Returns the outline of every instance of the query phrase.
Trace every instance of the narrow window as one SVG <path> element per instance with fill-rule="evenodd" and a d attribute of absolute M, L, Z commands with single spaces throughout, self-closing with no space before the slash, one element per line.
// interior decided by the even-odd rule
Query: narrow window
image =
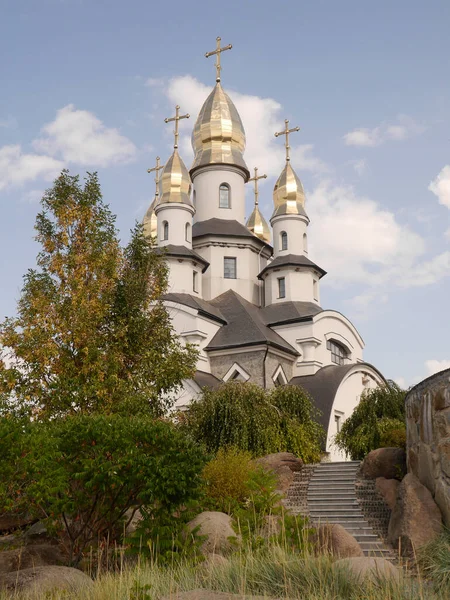
<path fill-rule="evenodd" d="M 195 208 L 196 206 L 196 190 L 194 190 L 193 193 L 193 204 Z"/>
<path fill-rule="evenodd" d="M 313 296 L 314 300 L 318 301 L 318 282 L 317 280 L 313 280 Z"/>
<path fill-rule="evenodd" d="M 342 418 L 340 414 L 335 414 L 334 417 L 335 422 L 336 426 L 336 432 L 339 433 L 340 433 L 341 429 L 341 420 Z"/>
<path fill-rule="evenodd" d="M 197 283 L 198 281 L 198 273 L 195 271 L 193 271 L 193 291 L 197 293 L 198 291 Z"/>
<path fill-rule="evenodd" d="M 185 228 L 185 240 L 188 242 L 192 241 L 191 240 L 191 227 L 189 223 L 186 223 Z"/>
<path fill-rule="evenodd" d="M 286 232 L 284 231 L 282 232 L 281 233 L 281 250 L 283 251 L 288 249 L 288 237 Z"/>
<path fill-rule="evenodd" d="M 162 239 L 164 240 L 168 240 L 169 238 L 169 225 L 167 221 L 164 221 L 163 224 L 163 234 Z"/>
<path fill-rule="evenodd" d="M 307 239 L 307 235 L 305 232 L 303 235 L 303 251 L 306 253 L 308 253 Z"/>
<path fill-rule="evenodd" d="M 219 208 L 230 208 L 230 188 L 228 184 L 223 183 L 220 185 L 219 192 Z"/>
<path fill-rule="evenodd" d="M 278 278 L 278 290 L 279 294 L 278 297 L 281 298 L 285 298 L 286 294 L 285 285 L 285 279 L 284 277 L 282 278 Z"/>
<path fill-rule="evenodd" d="M 331 361 L 338 365 L 345 365 L 345 360 L 347 353 L 343 346 L 335 341 L 329 340 L 327 343 L 327 349 L 331 351 Z"/>
<path fill-rule="evenodd" d="M 231 279 L 235 279 L 237 278 L 236 269 L 236 258 L 234 257 L 225 257 L 224 260 L 224 278 Z"/>

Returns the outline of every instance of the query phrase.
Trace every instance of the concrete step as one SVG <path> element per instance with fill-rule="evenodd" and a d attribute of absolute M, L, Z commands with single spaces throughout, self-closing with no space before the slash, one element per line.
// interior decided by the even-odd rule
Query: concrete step
<path fill-rule="evenodd" d="M 328 476 L 324 475 L 313 476 L 310 480 L 310 484 L 312 483 L 325 482 L 329 484 L 340 482 L 350 482 L 354 483 L 355 479 L 353 475 L 344 474 L 340 477 L 333 475 Z"/>
<path fill-rule="evenodd" d="M 326 482 L 321 481 L 317 482 L 311 481 L 308 487 L 308 491 L 311 490 L 326 490 L 330 492 L 336 492 L 342 490 L 355 490 L 354 482 L 341 482 L 337 484 L 333 485 Z"/>
<path fill-rule="evenodd" d="M 359 467 L 351 467 L 343 468 L 345 467 L 338 468 L 334 468 L 326 467 L 320 468 L 320 467 L 316 469 L 315 469 L 312 475 L 312 477 L 313 477 L 320 473 L 320 474 L 324 473 L 329 474 L 345 474 L 349 473 L 354 474 L 358 473 Z"/>
<path fill-rule="evenodd" d="M 357 514 L 364 518 L 362 512 L 359 508 L 359 506 L 352 506 L 347 508 L 345 507 L 334 507 L 330 505 L 316 508 L 313 506 L 308 507 L 311 514 L 318 513 L 325 515 L 332 515 L 341 516 L 346 514 L 350 514 L 352 515 Z"/>
<path fill-rule="evenodd" d="M 328 501 L 330 502 L 337 501 L 335 502 L 342 501 L 358 501 L 353 493 L 345 494 L 333 495 L 325 493 L 326 494 L 319 494 L 307 495 L 307 500 L 311 505 L 317 502 L 324 502 Z"/>

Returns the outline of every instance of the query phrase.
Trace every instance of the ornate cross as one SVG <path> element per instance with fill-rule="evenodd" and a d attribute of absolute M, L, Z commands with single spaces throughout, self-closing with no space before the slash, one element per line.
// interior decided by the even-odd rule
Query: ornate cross
<path fill-rule="evenodd" d="M 254 177 L 249 179 L 249 181 L 254 181 L 255 183 L 254 189 L 255 201 L 255 206 L 259 205 L 258 204 L 258 197 L 259 193 L 258 188 L 258 180 L 261 179 L 266 179 L 267 175 L 266 174 L 258 176 L 258 169 L 256 166 L 254 169 L 255 173 Z"/>
<path fill-rule="evenodd" d="M 147 169 L 148 174 L 149 173 L 154 172 L 156 173 L 155 182 L 156 186 L 155 197 L 158 198 L 159 194 L 159 181 L 160 183 L 159 171 L 163 169 L 165 165 L 160 165 L 160 158 L 158 155 L 156 158 L 156 167 Z"/>
<path fill-rule="evenodd" d="M 290 161 L 290 153 L 289 138 L 289 134 L 295 132 L 297 132 L 301 129 L 298 127 L 296 127 L 289 129 L 289 120 L 285 119 L 285 130 L 280 132 L 275 133 L 275 137 L 277 137 L 281 135 L 285 135 L 286 137 L 285 145 L 286 151 L 286 161 Z"/>
<path fill-rule="evenodd" d="M 189 114 L 181 115 L 180 117 L 179 113 L 180 107 L 178 104 L 176 107 L 176 113 L 175 117 L 167 118 L 164 119 L 164 122 L 167 123 L 174 121 L 175 121 L 175 128 L 174 133 L 175 137 L 174 148 L 176 149 L 178 148 L 179 126 L 179 120 L 187 118 L 191 117 L 190 116 Z"/>
<path fill-rule="evenodd" d="M 220 82 L 221 79 L 220 74 L 221 69 L 220 58 L 221 52 L 232 49 L 232 45 L 230 44 L 222 48 L 220 46 L 221 38 L 217 36 L 216 41 L 216 50 L 206 53 L 205 56 L 207 58 L 213 55 L 216 55 L 216 61 L 215 65 L 216 71 L 216 82 Z"/>

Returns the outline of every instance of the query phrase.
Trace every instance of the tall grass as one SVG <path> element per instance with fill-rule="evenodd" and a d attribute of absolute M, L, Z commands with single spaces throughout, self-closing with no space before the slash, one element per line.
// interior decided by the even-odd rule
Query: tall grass
<path fill-rule="evenodd" d="M 316 557 L 306 552 L 301 555 L 292 553 L 276 544 L 262 551 L 248 549 L 237 552 L 227 560 L 207 562 L 197 565 L 188 562 L 176 563 L 169 566 L 160 566 L 156 563 L 139 563 L 133 567 L 125 568 L 115 573 L 100 573 L 91 588 L 73 593 L 56 592 L 50 596 L 42 595 L 42 600 L 50 597 L 55 600 L 155 600 L 164 596 L 174 596 L 177 592 L 194 590 L 199 588 L 242 595 L 255 595 L 304 600 L 447 600 L 450 596 L 449 591 L 442 586 L 440 591 L 434 591 L 420 580 L 401 574 L 399 581 L 390 582 L 379 580 L 358 581 L 347 568 L 338 566 L 329 556 Z M 11 596 L 0 596 L 2 600 L 10 600 Z M 15 595 L 16 600 L 26 596 Z"/>
<path fill-rule="evenodd" d="M 424 576 L 430 579 L 437 589 L 441 588 L 450 590 L 450 529 L 446 529 L 441 535 L 421 549 L 418 554 L 418 563 Z"/>

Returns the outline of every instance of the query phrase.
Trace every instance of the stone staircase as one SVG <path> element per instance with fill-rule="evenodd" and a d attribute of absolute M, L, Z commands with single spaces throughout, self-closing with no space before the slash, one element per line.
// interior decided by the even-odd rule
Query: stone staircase
<path fill-rule="evenodd" d="M 294 513 L 308 514 L 313 524 L 336 523 L 341 525 L 356 538 L 366 556 L 391 558 L 391 551 L 386 547 L 365 518 L 363 514 L 355 492 L 355 481 L 360 461 L 351 462 L 321 463 L 315 467 L 309 478 L 306 495 L 307 512 L 300 501 L 300 496 L 304 495 L 304 482 L 294 480 L 288 492 L 286 505 Z"/>

